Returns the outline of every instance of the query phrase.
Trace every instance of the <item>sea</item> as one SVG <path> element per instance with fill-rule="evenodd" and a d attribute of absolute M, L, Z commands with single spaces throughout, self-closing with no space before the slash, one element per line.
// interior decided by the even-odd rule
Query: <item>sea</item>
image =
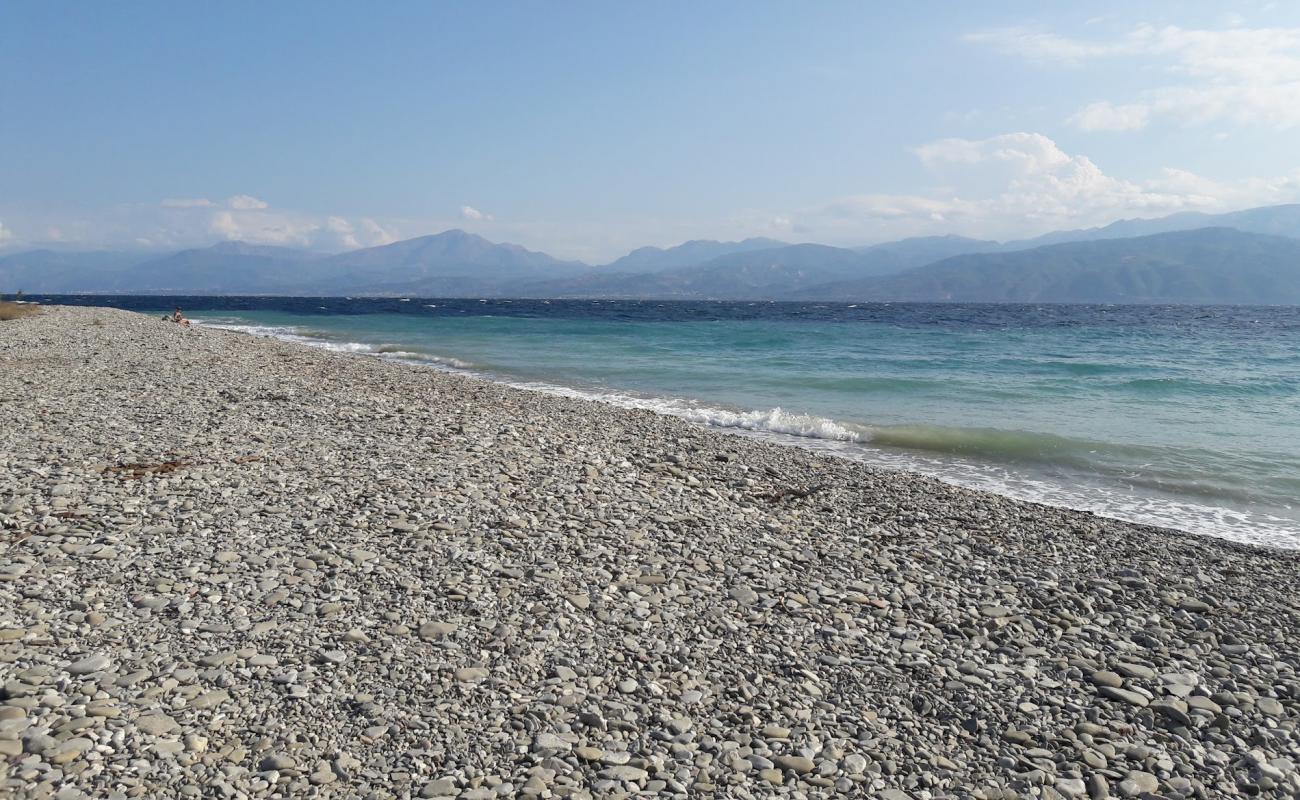
<path fill-rule="evenodd" d="M 1300 308 L 1101 305 L 891 304 L 236 297 L 64 296 L 35 298 L 50 302 L 112 306 L 161 315 L 179 305 L 198 324 L 477 376 L 522 388 L 659 412 L 715 429 L 819 451 L 893 470 L 907 470 L 1020 499 L 1241 542 L 1300 549 Z"/>

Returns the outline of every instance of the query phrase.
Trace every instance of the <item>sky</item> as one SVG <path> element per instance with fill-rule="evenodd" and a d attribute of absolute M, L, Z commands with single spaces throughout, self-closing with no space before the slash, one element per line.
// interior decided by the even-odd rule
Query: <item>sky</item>
<path fill-rule="evenodd" d="M 338 252 L 456 228 L 597 264 L 640 246 L 756 236 L 850 246 L 920 235 L 954 234 L 1003 240 L 1189 210 L 1211 212 L 1300 201 L 1300 2 L 672 2 L 384 2 L 63 3 L 17 0 L 0 5 L 0 250 L 52 246 L 80 249 L 173 249 L 233 239 Z"/>

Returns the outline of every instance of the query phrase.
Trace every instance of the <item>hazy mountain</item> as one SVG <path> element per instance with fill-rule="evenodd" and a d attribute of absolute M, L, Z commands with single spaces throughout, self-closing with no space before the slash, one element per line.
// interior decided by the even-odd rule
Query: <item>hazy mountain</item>
<path fill-rule="evenodd" d="M 33 250 L 0 256 L 0 293 L 123 293 L 446 296 L 451 297 L 629 297 L 696 299 L 920 299 L 1011 300 L 1034 302 L 1299 302 L 1289 288 L 1295 270 L 1294 248 L 1300 245 L 1300 204 L 1250 209 L 1226 214 L 1179 214 L 1155 220 L 1123 220 L 1101 228 L 1053 233 L 1037 239 L 1003 244 L 954 236 L 922 237 L 852 249 L 812 244 L 789 245 L 763 239 L 728 242 L 696 241 L 665 249 L 643 247 L 606 266 L 595 268 L 456 230 L 337 255 L 235 242 L 167 254 Z"/>
<path fill-rule="evenodd" d="M 65 293 L 114 291 L 121 274 L 143 258 L 139 253 L 94 251 L 86 252 L 73 252 L 42 249 L 18 252 L 0 256 L 0 292 L 7 295 L 21 291 L 31 293 Z"/>
<path fill-rule="evenodd" d="M 1006 243 L 1004 249 L 1012 250 L 1066 242 L 1135 237 L 1212 227 L 1229 227 L 1245 232 L 1300 238 L 1300 203 L 1255 208 L 1219 214 L 1208 214 L 1197 212 L 1185 212 L 1154 219 L 1139 219 L 1121 220 L 1099 228 L 1052 232 L 1032 239 Z"/>
<path fill-rule="evenodd" d="M 543 282 L 520 287 L 525 296 L 544 297 L 615 297 L 743 299 L 764 298 L 786 294 L 797 289 L 840 278 L 858 275 L 865 256 L 852 250 L 813 244 L 799 244 L 751 252 L 738 252 L 717 257 L 697 266 L 648 273 L 622 274 L 603 268 L 572 280 Z"/>
<path fill-rule="evenodd" d="M 220 242 L 200 250 L 180 251 L 184 252 L 202 252 L 216 255 L 231 256 L 244 256 L 261 257 L 289 261 L 305 261 L 318 260 L 326 257 L 320 253 L 291 247 L 255 244 L 237 240 Z"/>
<path fill-rule="evenodd" d="M 910 239 L 855 249 L 838 248 L 814 244 L 789 245 L 754 251 L 731 252 L 690 267 L 622 275 L 604 268 L 572 280 L 534 284 L 520 288 L 530 296 L 593 297 L 637 297 L 695 299 L 779 299 L 823 283 L 890 274 L 956 254 L 998 247 L 997 243 L 952 236 Z"/>
<path fill-rule="evenodd" d="M 851 301 L 917 301 L 1095 303 L 1276 304 L 1300 304 L 1300 240 L 1238 231 L 1226 228 L 1209 228 L 1130 238 L 1067 243 L 1014 252 L 960 255 L 895 275 L 863 280 L 831 283 L 799 292 L 797 298 Z"/>
<path fill-rule="evenodd" d="M 518 245 L 494 243 L 482 237 L 459 230 L 450 230 L 445 232 L 349 252 L 330 257 L 327 261 L 344 266 L 357 274 L 374 275 L 386 272 L 397 272 L 399 278 L 414 278 L 424 275 L 472 274 L 477 271 L 492 269 L 500 274 L 521 275 L 534 275 L 540 270 L 580 271 L 589 268 L 580 262 L 562 261 L 543 253 L 528 250 Z"/>
<path fill-rule="evenodd" d="M 934 262 L 951 256 L 969 253 L 997 251 L 1004 246 L 998 242 L 989 240 L 980 240 L 954 235 L 919 237 L 855 248 L 859 252 L 870 257 L 871 270 L 876 274 L 887 274 Z"/>
<path fill-rule="evenodd" d="M 428 296 L 505 295 L 521 281 L 534 281 L 567 277 L 586 272 L 592 268 L 579 262 L 565 261 L 512 244 L 497 244 L 459 229 L 442 233 L 331 256 L 320 263 L 333 274 L 332 288 L 349 293 L 398 293 Z"/>
<path fill-rule="evenodd" d="M 290 293 L 319 282 L 332 274 L 313 263 L 321 260 L 322 255 L 291 248 L 248 244 L 233 240 L 204 248 L 190 249 L 142 262 L 122 273 L 114 284 L 115 291 L 138 291 L 154 293 L 213 294 L 273 294 Z"/>
<path fill-rule="evenodd" d="M 693 240 L 671 248 L 642 247 L 606 265 L 601 269 L 627 273 L 648 273 L 694 266 L 725 255 L 783 247 L 787 243 L 765 238 L 750 238 L 737 242 L 723 242 L 711 240 Z"/>
<path fill-rule="evenodd" d="M 523 282 L 574 276 L 591 269 L 577 262 L 562 261 L 515 245 L 495 243 L 455 229 L 448 232 L 332 256 L 297 249 L 230 242 L 158 256 L 121 253 L 68 253 L 45 250 L 0 256 L 0 290 L 52 293 L 103 292 L 127 293 L 331 295 L 362 294 L 412 294 L 428 296 L 503 296 Z"/>

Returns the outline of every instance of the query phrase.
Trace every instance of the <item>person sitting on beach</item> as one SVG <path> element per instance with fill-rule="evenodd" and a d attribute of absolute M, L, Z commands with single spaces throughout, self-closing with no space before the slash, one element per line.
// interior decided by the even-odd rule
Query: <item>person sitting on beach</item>
<path fill-rule="evenodd" d="M 177 307 L 171 316 L 171 321 L 188 326 L 190 325 L 190 321 L 182 316 L 181 308 Z"/>

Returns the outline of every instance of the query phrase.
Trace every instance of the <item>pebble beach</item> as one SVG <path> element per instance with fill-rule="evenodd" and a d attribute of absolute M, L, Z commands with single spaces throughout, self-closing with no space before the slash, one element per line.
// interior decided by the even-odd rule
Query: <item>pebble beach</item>
<path fill-rule="evenodd" d="M 783 797 L 912 799 L 1300 797 L 1300 553 L 1238 544 L 1048 507 L 694 426 L 680 419 L 504 386 L 464 375 L 101 308 L 46 307 L 40 315 L 0 323 L 0 797 L 431 798 Z"/>

